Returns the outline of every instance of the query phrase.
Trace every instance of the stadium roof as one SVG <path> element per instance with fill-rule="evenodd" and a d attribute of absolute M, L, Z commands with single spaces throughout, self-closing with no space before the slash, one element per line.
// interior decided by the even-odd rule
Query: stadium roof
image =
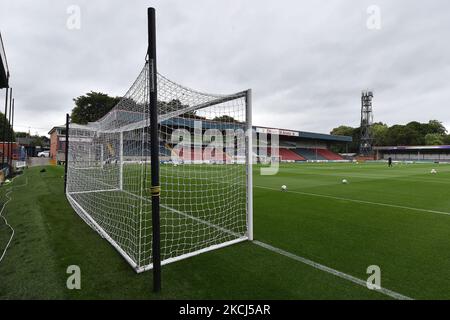
<path fill-rule="evenodd" d="M 318 140 L 323 140 L 337 142 L 352 142 L 352 136 L 345 136 L 317 133 L 301 131 L 297 131 L 288 129 L 273 128 L 265 127 L 253 126 L 257 133 L 277 134 L 281 136 L 297 137 L 298 138 Z"/>
<path fill-rule="evenodd" d="M 289 137 L 316 140 L 322 140 L 336 142 L 352 142 L 352 136 L 343 136 L 301 131 L 296 131 L 288 129 L 272 128 L 256 126 L 252 127 L 257 133 L 276 134 Z M 196 119 L 191 119 L 177 117 L 175 118 L 164 120 L 161 124 L 168 126 L 189 127 L 194 128 Z M 243 123 L 230 123 L 226 125 L 221 124 L 220 126 L 213 121 L 202 120 L 202 129 L 226 129 L 226 127 L 235 128 L 238 126 L 243 125 Z M 71 124 L 71 128 L 96 129 L 85 125 Z M 65 124 L 60 126 L 57 126 L 51 129 L 48 134 L 52 134 L 52 132 L 58 128 L 65 128 Z"/>
<path fill-rule="evenodd" d="M 385 151 L 399 151 L 406 150 L 404 151 L 415 150 L 439 150 L 450 149 L 450 145 L 434 145 L 430 146 L 384 146 L 374 147 L 374 150 Z"/>
<path fill-rule="evenodd" d="M 2 38 L 0 33 L 0 88 L 5 88 L 9 87 L 9 71 L 4 48 Z"/>

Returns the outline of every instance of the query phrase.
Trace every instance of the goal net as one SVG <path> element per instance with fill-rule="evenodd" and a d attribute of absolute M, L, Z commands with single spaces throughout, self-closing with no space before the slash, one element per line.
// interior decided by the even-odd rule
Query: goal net
<path fill-rule="evenodd" d="M 175 261 L 251 238 L 252 234 L 251 218 L 251 130 L 250 91 L 229 95 L 217 95 L 201 93 L 179 85 L 159 74 L 157 74 L 159 151 L 161 196 L 160 201 L 160 223 L 161 259 L 163 264 Z M 152 211 L 150 155 L 149 66 L 147 62 L 126 94 L 112 110 L 98 121 L 84 125 L 70 123 L 69 128 L 67 185 L 67 198 L 78 215 L 104 238 L 108 240 L 138 273 L 152 268 Z"/>

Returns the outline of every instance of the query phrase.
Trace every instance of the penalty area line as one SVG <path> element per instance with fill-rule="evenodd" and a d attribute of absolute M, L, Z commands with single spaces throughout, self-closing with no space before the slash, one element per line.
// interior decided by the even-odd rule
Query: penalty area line
<path fill-rule="evenodd" d="M 367 287 L 367 282 L 355 277 L 332 268 L 331 268 L 294 254 L 272 246 L 268 244 L 255 240 L 254 239 L 253 243 L 261 247 L 273 252 L 284 256 L 307 265 L 319 270 L 333 275 L 345 280 L 349 281 L 366 288 L 369 290 Z M 385 295 L 398 300 L 414 300 L 411 298 L 391 290 L 382 287 L 380 288 L 371 290 Z"/>

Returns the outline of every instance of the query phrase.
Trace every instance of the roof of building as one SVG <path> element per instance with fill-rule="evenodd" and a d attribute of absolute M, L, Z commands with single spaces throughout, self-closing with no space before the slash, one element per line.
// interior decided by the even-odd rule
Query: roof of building
<path fill-rule="evenodd" d="M 65 125 L 61 125 L 59 126 L 55 126 L 47 133 L 50 135 L 57 129 L 65 129 Z"/>
<path fill-rule="evenodd" d="M 253 128 L 259 133 L 277 134 L 281 136 L 285 136 L 296 137 L 305 139 L 322 140 L 337 142 L 352 142 L 352 137 L 350 136 L 331 135 L 331 134 L 316 133 L 303 131 L 299 131 L 287 129 L 274 128 L 255 126 Z"/>
<path fill-rule="evenodd" d="M 406 150 L 404 151 L 413 150 L 439 150 L 450 149 L 450 145 L 434 145 L 430 146 L 378 146 L 373 148 L 374 150 L 385 151 L 399 151 Z"/>
<path fill-rule="evenodd" d="M 9 87 L 9 71 L 4 48 L 2 38 L 0 33 L 0 88 L 5 88 Z"/>
<path fill-rule="evenodd" d="M 335 142 L 352 142 L 352 136 L 344 136 L 310 132 L 302 131 L 298 131 L 287 129 L 273 128 L 257 126 L 253 126 L 253 129 L 258 133 L 277 134 L 281 136 L 297 137 L 302 139 L 321 140 Z M 170 126 L 170 125 L 179 126 L 190 127 L 194 127 L 195 119 L 175 118 L 171 118 L 173 119 L 165 120 L 162 124 Z M 205 129 L 219 128 L 220 127 L 215 126 L 213 121 L 202 120 L 202 127 Z M 56 126 L 51 129 L 48 134 L 52 134 L 56 129 L 65 129 L 65 124 L 60 126 Z M 90 128 L 87 126 L 75 124 L 71 124 L 71 128 Z M 237 123 L 230 123 L 228 127 L 232 128 L 236 127 Z M 224 125 L 221 125 L 220 128 L 224 129 Z"/>

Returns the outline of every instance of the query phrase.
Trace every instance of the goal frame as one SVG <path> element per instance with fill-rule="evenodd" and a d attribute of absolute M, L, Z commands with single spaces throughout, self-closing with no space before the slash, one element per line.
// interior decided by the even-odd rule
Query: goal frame
<path fill-rule="evenodd" d="M 232 240 L 217 244 L 173 257 L 167 258 L 161 261 L 160 193 L 160 189 L 159 128 L 161 121 L 176 116 L 176 112 L 158 118 L 158 108 L 156 48 L 156 29 L 155 8 L 148 8 L 147 12 L 148 20 L 148 50 L 147 55 L 148 71 L 147 75 L 148 87 L 148 99 L 147 112 L 150 116 L 144 125 L 150 138 L 150 160 L 151 182 L 147 189 L 149 189 L 151 198 L 145 198 L 144 201 L 151 201 L 152 213 L 152 221 L 151 225 L 152 235 L 152 260 L 150 264 L 141 267 L 97 222 L 72 196 L 67 187 L 69 167 L 69 154 L 68 154 L 70 138 L 69 132 L 70 128 L 69 124 L 70 120 L 68 114 L 66 120 L 66 132 L 65 193 L 68 200 L 75 209 L 83 214 L 82 219 L 108 241 L 138 273 L 152 269 L 153 273 L 153 290 L 158 293 L 161 289 L 161 266 L 167 264 L 231 245 L 242 241 L 253 240 L 253 175 L 252 171 L 253 155 L 253 148 L 252 139 L 253 135 L 252 120 L 252 89 L 226 96 L 219 96 L 215 99 L 196 106 L 196 109 L 206 108 L 236 99 L 243 99 L 245 103 L 245 124 L 243 123 L 245 130 L 245 179 L 246 201 L 245 205 L 246 213 L 246 232 Z M 87 192 L 98 192 L 119 191 L 127 193 L 123 186 L 124 170 L 124 132 L 132 129 L 124 126 L 119 132 L 119 148 L 118 152 L 119 170 L 118 184 L 114 186 L 104 184 L 107 189 Z M 208 224 L 208 221 L 200 221 L 199 222 Z M 187 215 L 182 212 L 176 212 L 182 215 Z M 221 226 L 211 226 L 219 229 Z M 102 166 L 104 159 L 100 159 Z M 233 231 L 225 230 L 231 234 Z M 186 109 L 182 112 L 191 111 Z M 137 123 L 138 127 L 143 124 Z M 138 196 L 132 194 L 129 196 Z M 189 217 L 195 219 L 199 218 Z"/>

